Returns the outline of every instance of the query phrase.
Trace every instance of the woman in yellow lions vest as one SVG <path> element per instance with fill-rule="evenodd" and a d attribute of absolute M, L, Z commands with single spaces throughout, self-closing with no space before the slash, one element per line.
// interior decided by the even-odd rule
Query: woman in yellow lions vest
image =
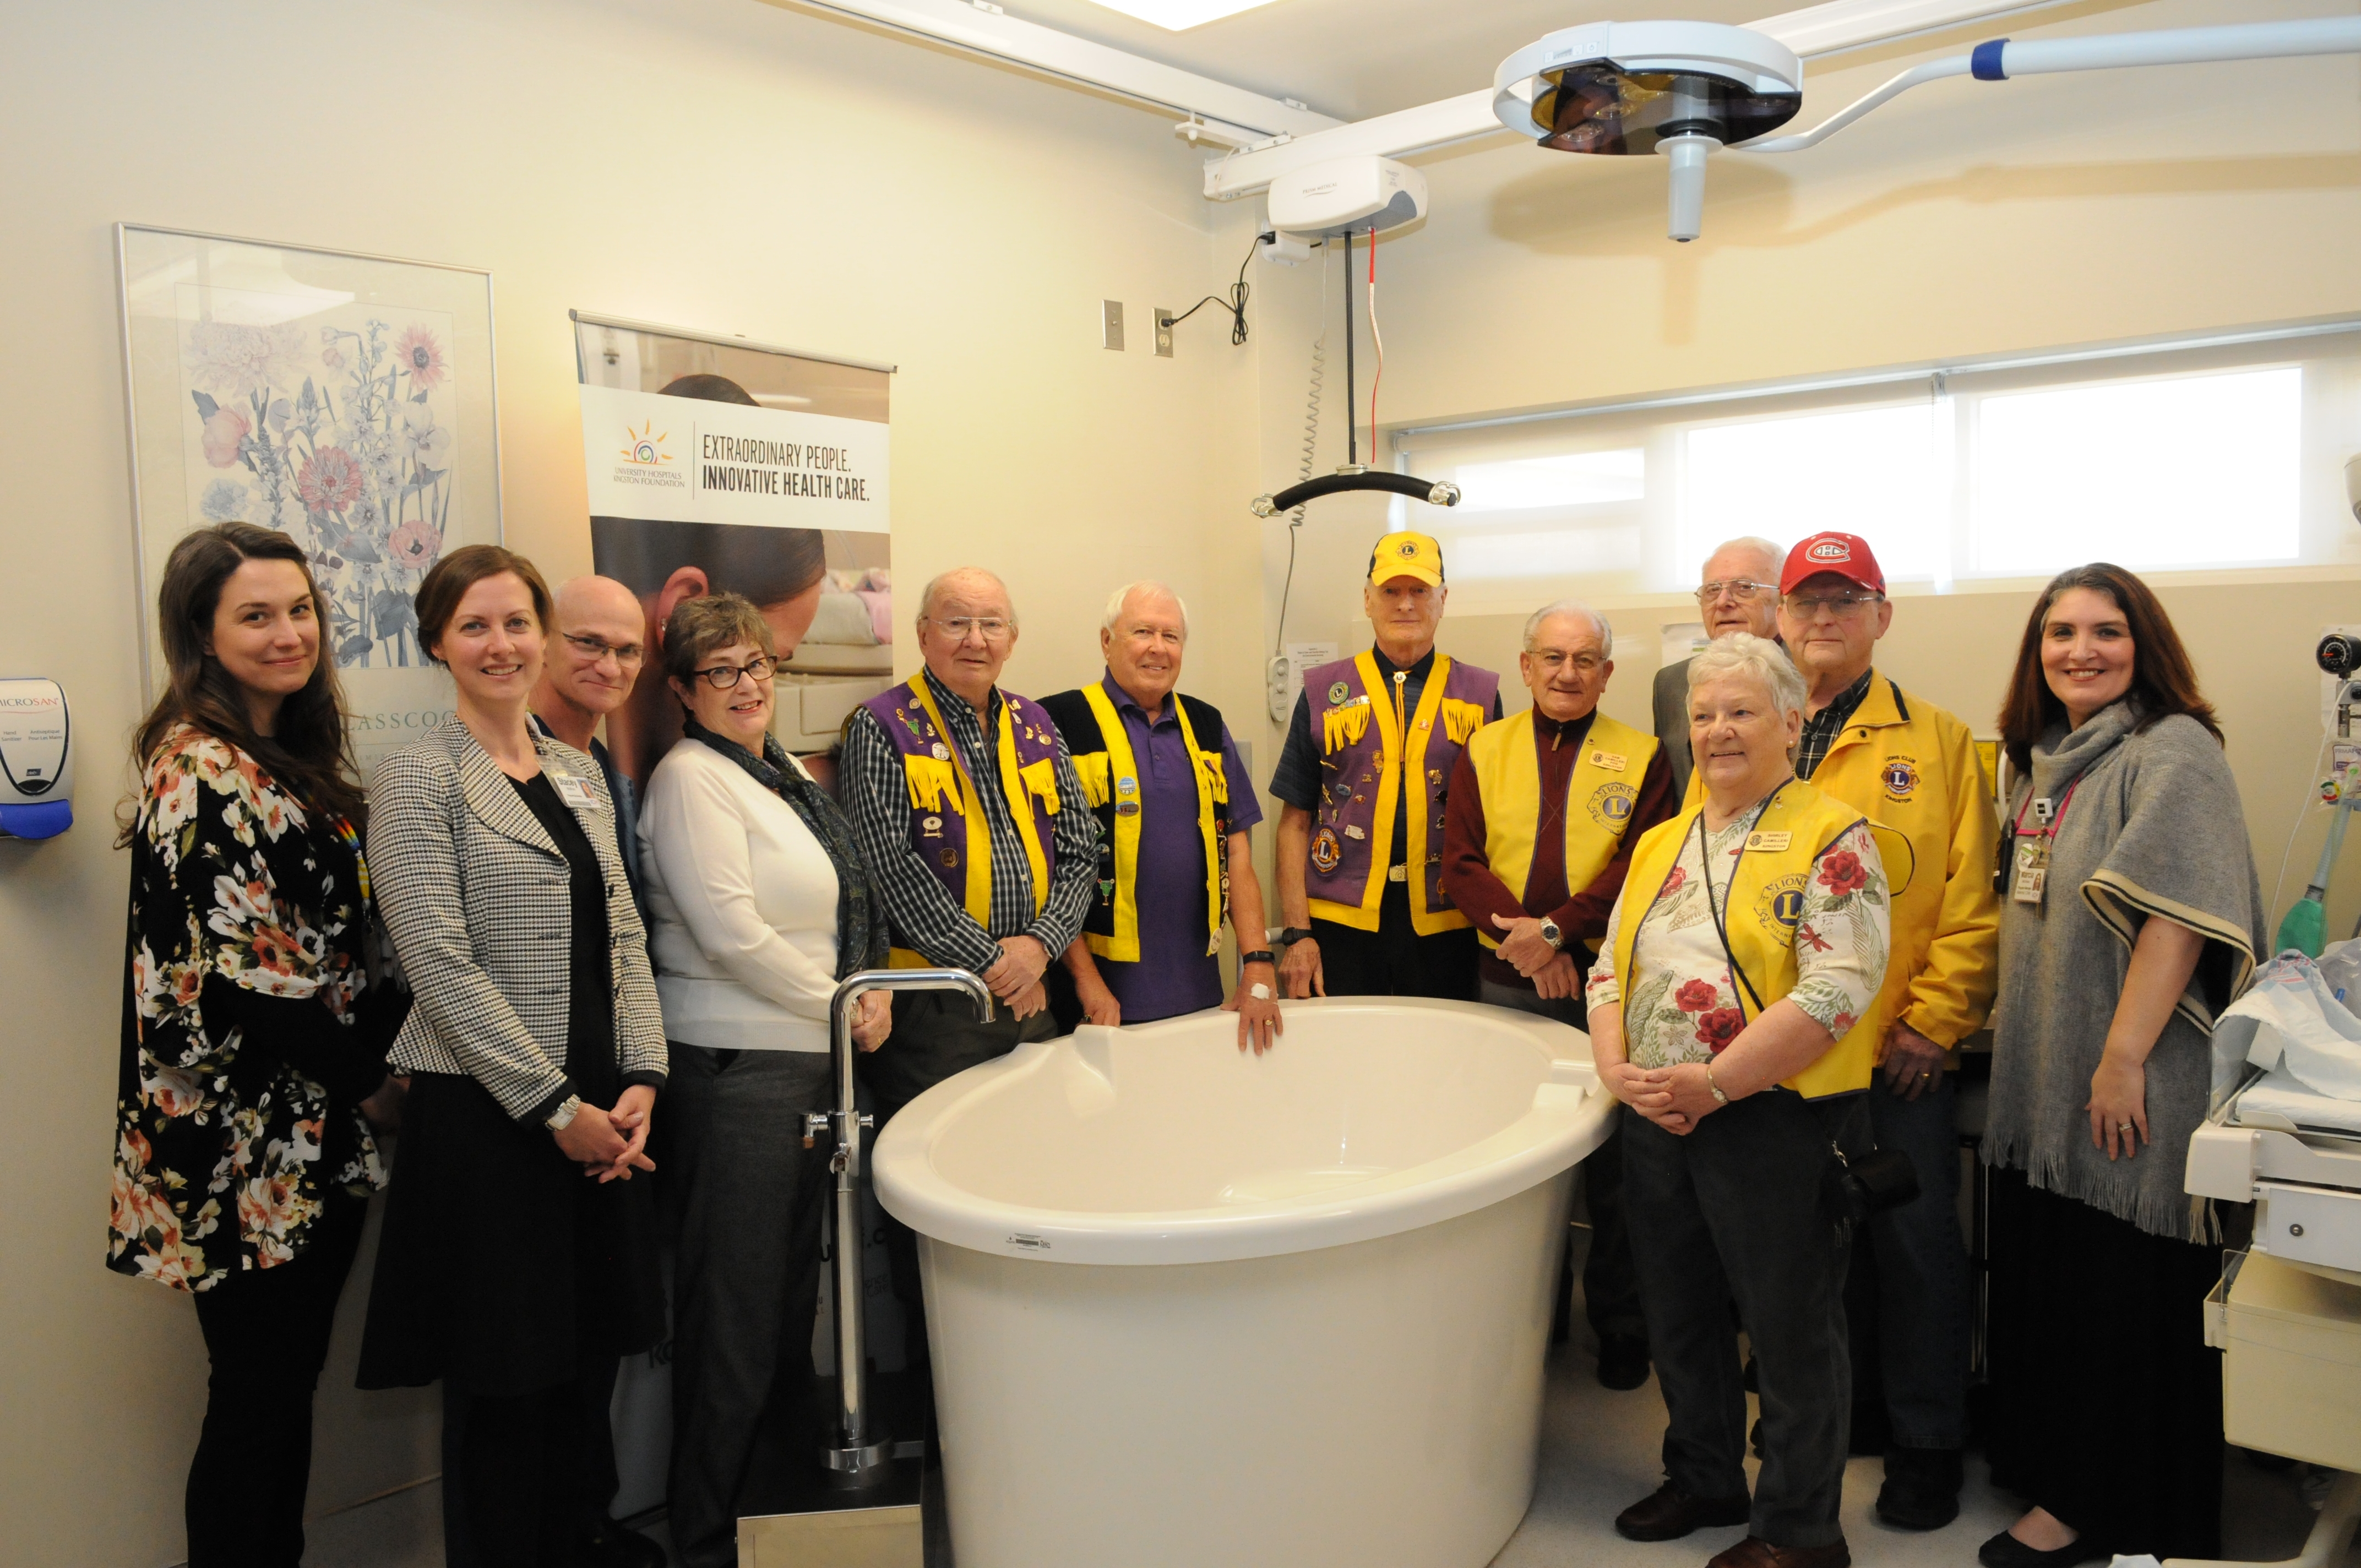
<path fill-rule="evenodd" d="M 1805 685 L 1784 653 L 1767 640 L 1739 632 L 1713 643 L 1690 663 L 1690 739 L 1705 797 L 1641 839 L 1587 988 L 1590 1033 L 1602 1083 L 1623 1102 L 1624 1195 L 1651 1347 L 1668 1412 L 1664 1485 L 1617 1518 L 1617 1530 L 1631 1540 L 1669 1541 L 1706 1525 L 1748 1525 L 1748 1537 L 1713 1558 L 1710 1568 L 1847 1568 L 1850 1560 L 1838 1519 L 1851 1392 L 1841 1297 L 1850 1240 L 1836 1150 L 1866 1150 L 1870 1042 L 1846 1038 L 1882 985 L 1890 944 L 1886 875 L 1864 818 L 1793 776 L 1792 755 L 1802 724 Z M 1759 1368 L 1764 1461 L 1751 1503 L 1743 1466 L 1747 1410 L 1730 1305 L 1734 1298 Z"/>

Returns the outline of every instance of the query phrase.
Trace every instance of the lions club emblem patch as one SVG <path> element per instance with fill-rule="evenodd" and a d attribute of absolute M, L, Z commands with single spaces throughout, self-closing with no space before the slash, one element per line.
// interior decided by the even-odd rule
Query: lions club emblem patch
<path fill-rule="evenodd" d="M 1763 891 L 1755 910 L 1764 928 L 1783 933 L 1792 933 L 1799 923 L 1803 905 L 1806 872 L 1795 872 L 1774 879 Z"/>
<path fill-rule="evenodd" d="M 1350 693 L 1350 688 L 1345 682 L 1339 680 L 1331 685 L 1327 693 L 1329 703 L 1333 706 L 1340 706 L 1345 703 Z"/>
<path fill-rule="evenodd" d="M 1316 870 L 1324 874 L 1333 872 L 1341 861 L 1341 845 L 1333 828 L 1323 827 L 1315 835 L 1311 846 L 1310 858 Z"/>
<path fill-rule="evenodd" d="M 1588 797 L 1587 808 L 1595 821 L 1611 832 L 1620 833 L 1636 806 L 1637 790 L 1629 784 L 1614 781 L 1600 784 Z"/>
<path fill-rule="evenodd" d="M 1920 782 L 1920 775 L 1913 759 L 1896 756 L 1888 759 L 1881 775 L 1883 785 L 1889 796 L 1899 802 L 1909 799 Z"/>

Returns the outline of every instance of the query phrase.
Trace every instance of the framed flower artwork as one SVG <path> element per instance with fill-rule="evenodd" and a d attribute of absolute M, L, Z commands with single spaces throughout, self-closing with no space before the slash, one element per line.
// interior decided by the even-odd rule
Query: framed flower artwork
<path fill-rule="evenodd" d="M 120 223 L 116 227 L 145 695 L 151 701 L 164 676 L 154 598 L 169 552 L 188 531 L 235 519 L 278 530 L 302 544 L 322 596 L 324 642 L 336 662 L 362 766 L 448 717 L 451 687 L 417 643 L 414 598 L 423 576 L 447 550 L 501 539 L 491 275 L 483 270 Z"/>

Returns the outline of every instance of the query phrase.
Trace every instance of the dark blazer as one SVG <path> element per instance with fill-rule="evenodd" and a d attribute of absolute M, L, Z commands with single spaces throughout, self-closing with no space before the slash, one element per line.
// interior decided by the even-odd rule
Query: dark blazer
<path fill-rule="evenodd" d="M 1688 739 L 1686 696 L 1689 660 L 1686 659 L 1659 669 L 1654 678 L 1653 699 L 1655 738 L 1663 744 L 1671 771 L 1675 802 L 1685 799 L 1694 763 Z"/>

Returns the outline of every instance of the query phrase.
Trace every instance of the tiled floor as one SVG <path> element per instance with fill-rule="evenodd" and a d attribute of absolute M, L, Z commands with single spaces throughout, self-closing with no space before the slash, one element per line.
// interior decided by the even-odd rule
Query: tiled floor
<path fill-rule="evenodd" d="M 1653 1383 L 1630 1393 L 1612 1393 L 1598 1386 L 1587 1351 L 1566 1346 L 1552 1358 L 1539 1486 L 1530 1512 L 1492 1568 L 1694 1568 L 1743 1533 L 1737 1530 L 1704 1531 L 1684 1541 L 1641 1546 L 1622 1540 L 1611 1529 L 1614 1513 L 1654 1487 L 1664 1411 Z M 1879 1461 L 1854 1460 L 1847 1476 L 1845 1528 L 1855 1561 L 1865 1568 L 1974 1568 L 1976 1546 L 2015 1516 L 2017 1506 L 1990 1489 L 1981 1460 L 1971 1459 L 1960 1519 L 1930 1535 L 1895 1531 L 1878 1524 L 1870 1512 L 1881 1475 Z M 440 1563 L 438 1488 L 431 1483 L 313 1524 L 307 1568 L 437 1568 Z M 2234 1557 L 2268 1563 L 2297 1551 L 2312 1520 L 2290 1475 L 2266 1473 L 2235 1453 L 2225 1466 L 2225 1550 Z M 2361 1550 L 2349 1561 L 2361 1568 Z"/>

